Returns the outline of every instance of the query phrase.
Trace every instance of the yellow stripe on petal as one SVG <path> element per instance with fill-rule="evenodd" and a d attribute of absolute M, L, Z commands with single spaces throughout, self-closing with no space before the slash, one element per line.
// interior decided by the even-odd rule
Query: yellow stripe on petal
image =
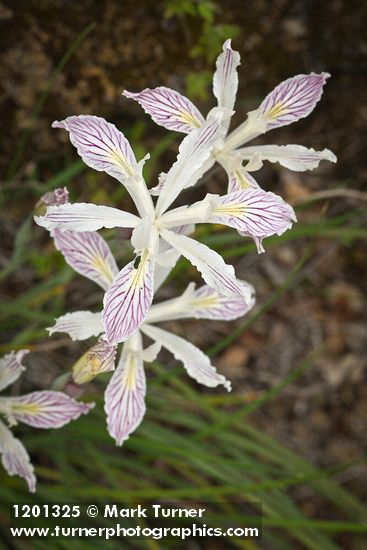
<path fill-rule="evenodd" d="M 213 214 L 223 216 L 223 215 L 228 216 L 233 216 L 235 217 L 243 215 L 246 211 L 246 204 L 242 203 L 231 203 L 225 204 L 226 203 L 219 205 L 213 210 Z"/>
<path fill-rule="evenodd" d="M 110 284 L 111 284 L 113 280 L 116 275 L 117 274 L 112 271 L 111 267 L 102 256 L 95 256 L 92 260 L 92 264 L 95 270 L 101 274 L 102 278 L 108 282 Z"/>
<path fill-rule="evenodd" d="M 125 91 L 123 95 L 137 101 L 158 125 L 162 126 L 167 129 L 187 133 L 191 132 L 194 128 L 198 128 L 205 122 L 204 118 L 195 106 L 189 99 L 177 92 L 166 87 L 161 86 L 153 89 L 146 88 L 139 93 L 134 93 Z"/>
<path fill-rule="evenodd" d="M 41 411 L 41 407 L 40 404 L 36 403 L 14 403 L 12 407 L 12 412 L 18 414 L 37 415 Z"/>
<path fill-rule="evenodd" d="M 276 102 L 265 114 L 265 115 L 268 119 L 272 119 L 273 120 L 287 113 L 289 111 L 288 110 L 285 105 L 281 102 Z"/>
<path fill-rule="evenodd" d="M 200 298 L 194 299 L 191 303 L 191 304 L 194 308 L 203 309 L 209 309 L 217 306 L 218 304 L 218 297 L 213 295 L 209 295 Z"/>
<path fill-rule="evenodd" d="M 239 188 L 244 190 L 253 187 L 253 185 L 249 179 L 247 178 L 245 173 L 241 170 L 238 170 L 234 172 L 234 176 L 236 179 Z"/>
<path fill-rule="evenodd" d="M 179 120 L 190 126 L 197 128 L 201 127 L 201 123 L 199 119 L 194 116 L 193 114 L 188 111 L 182 111 L 178 117 Z"/>
<path fill-rule="evenodd" d="M 139 332 L 136 332 L 125 344 L 117 367 L 112 376 L 105 393 L 105 410 L 107 414 L 107 420 L 108 430 L 110 434 L 116 441 L 117 445 L 121 445 L 137 427 L 140 423 L 144 415 L 146 409 L 145 405 L 146 383 L 143 365 L 142 350 L 142 339 Z"/>
<path fill-rule="evenodd" d="M 111 151 L 110 156 L 111 162 L 119 166 L 123 169 L 127 176 L 132 176 L 134 175 L 134 171 L 132 167 L 128 162 L 126 158 L 117 150 L 115 151 Z"/>
<path fill-rule="evenodd" d="M 135 390 L 136 386 L 137 378 L 137 363 L 135 355 L 132 353 L 127 353 L 126 364 L 122 380 L 122 385 L 126 387 L 127 390 L 131 391 Z"/>
<path fill-rule="evenodd" d="M 133 270 L 130 283 L 127 285 L 136 288 L 142 286 L 146 273 L 148 266 L 148 261 L 150 258 L 150 254 L 148 249 L 145 249 L 142 254 L 137 260 L 139 262 L 135 269 Z"/>
<path fill-rule="evenodd" d="M 154 262 L 149 251 L 146 248 L 142 253 L 140 258 L 132 261 L 123 268 L 110 286 L 104 297 L 104 307 L 102 319 L 108 341 L 111 345 L 115 345 L 128 339 L 145 319 L 152 303 L 154 286 Z"/>

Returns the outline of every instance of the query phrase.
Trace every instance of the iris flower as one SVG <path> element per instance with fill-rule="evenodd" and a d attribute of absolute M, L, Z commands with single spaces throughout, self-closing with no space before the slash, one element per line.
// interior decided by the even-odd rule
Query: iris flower
<path fill-rule="evenodd" d="M 66 129 L 69 133 L 71 141 L 86 164 L 100 171 L 105 171 L 125 186 L 135 203 L 139 216 L 115 208 L 87 203 L 66 203 L 48 207 L 45 216 L 35 216 L 36 223 L 50 230 L 78 233 L 96 231 L 102 228 L 124 227 L 133 228 L 132 241 L 136 257 L 116 275 L 105 295 L 102 319 L 107 340 L 111 346 L 123 341 L 131 336 L 146 318 L 153 299 L 155 265 L 172 266 L 177 253 L 186 257 L 200 272 L 206 283 L 220 294 L 230 297 L 243 296 L 249 303 L 252 299 L 248 288 L 236 278 L 233 266 L 226 264 L 219 254 L 205 245 L 182 233 L 188 225 L 198 223 L 218 223 L 233 227 L 258 241 L 275 233 L 280 234 L 290 227 L 295 219 L 294 210 L 278 196 L 259 189 L 243 190 L 221 196 L 207 194 L 203 201 L 168 210 L 181 192 L 198 181 L 214 148 L 221 143 L 223 134 L 223 111 L 219 109 L 185 137 L 180 145 L 177 159 L 168 172 L 161 175 L 159 185 L 161 190 L 155 206 L 142 174 L 144 159 L 138 163 L 126 138 L 115 126 L 98 117 L 92 116 L 72 116 L 61 122 L 55 122 L 52 126 Z"/>
<path fill-rule="evenodd" d="M 72 370 L 75 383 L 84 384 L 102 372 L 114 371 L 105 392 L 105 409 L 107 416 L 108 431 L 120 446 L 141 422 L 145 412 L 146 381 L 143 363 L 154 360 L 162 347 L 168 350 L 177 360 L 182 362 L 188 374 L 198 382 L 210 387 L 223 385 L 230 391 L 230 382 L 222 375 L 218 373 L 208 357 L 199 349 L 185 339 L 157 326 L 156 323 L 185 318 L 231 320 L 242 316 L 250 310 L 254 303 L 254 290 L 248 283 L 242 282 L 251 298 L 247 302 L 243 296 L 236 294 L 229 297 L 206 285 L 196 289 L 192 282 L 183 294 L 176 298 L 152 305 L 145 321 L 125 342 L 116 369 L 115 364 L 116 345 L 112 345 L 104 340 L 104 326 L 101 312 L 79 311 L 68 313 L 58 318 L 54 326 L 49 329 L 50 334 L 57 332 L 67 333 L 73 340 L 84 340 L 91 337 L 101 337 L 78 361 Z M 113 283 L 114 278 L 118 273 L 118 268 L 107 242 L 96 232 L 85 232 L 76 234 L 54 230 L 52 234 L 56 247 L 63 255 L 67 263 L 78 272 L 96 283 L 105 290 Z M 163 282 L 169 270 L 156 264 L 155 269 L 155 293 Z M 144 350 L 142 339 L 143 334 L 154 342 Z"/>
<path fill-rule="evenodd" d="M 226 40 L 223 45 L 223 52 L 218 56 L 213 81 L 213 92 L 218 104 L 208 115 L 219 108 L 224 112 L 222 124 L 225 134 L 222 144 L 214 149 L 206 164 L 208 170 L 217 160 L 228 173 L 228 193 L 259 188 L 257 182 L 249 172 L 260 168 L 264 159 L 273 163 L 277 162 L 286 168 L 297 171 L 304 171 L 316 168 L 323 159 L 336 163 L 336 157 L 329 149 L 319 151 L 296 144 L 284 145 L 263 145 L 247 146 L 248 142 L 262 134 L 276 128 L 290 124 L 309 115 L 320 100 L 325 82 L 331 76 L 327 73 L 315 74 L 300 74 L 281 82 L 273 91 L 268 94 L 257 109 L 248 113 L 247 119 L 230 133 L 229 128 L 238 89 L 238 77 L 237 68 L 240 64 L 240 54 L 231 48 L 231 40 Z M 153 89 L 148 88 L 136 94 L 125 90 L 124 95 L 138 102 L 156 123 L 168 129 L 189 134 L 206 123 L 204 116 L 188 98 L 169 88 L 161 86 Z M 244 166 L 244 160 L 249 162 Z"/>
<path fill-rule="evenodd" d="M 76 419 L 82 414 L 87 414 L 94 404 L 78 402 L 64 393 L 57 391 L 37 391 L 19 397 L 7 396 L 0 397 L 0 415 L 5 416 L 10 428 L 20 422 L 36 428 L 46 429 L 51 428 L 60 428 L 72 420 Z M 4 422 L 0 421 L 0 451 L 2 463 L 9 476 L 17 475 L 25 479 L 31 492 L 35 492 L 36 484 L 36 478 L 28 453 L 23 445 L 11 432 Z M 6 388 L 17 380 L 26 367 L 21 363 L 29 350 L 21 350 L 16 352 L 11 352 L 0 359 L 0 391 Z"/>

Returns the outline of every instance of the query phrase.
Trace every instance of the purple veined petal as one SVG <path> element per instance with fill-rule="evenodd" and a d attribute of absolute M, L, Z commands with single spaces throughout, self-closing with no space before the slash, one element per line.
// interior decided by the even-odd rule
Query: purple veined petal
<path fill-rule="evenodd" d="M 112 345 L 105 341 L 103 335 L 97 343 L 84 353 L 74 365 L 72 369 L 72 374 L 74 382 L 79 385 L 84 384 L 90 381 L 100 374 L 107 372 L 113 371 L 115 367 L 116 346 Z"/>
<path fill-rule="evenodd" d="M 250 293 L 250 301 L 246 300 L 241 296 L 236 295 L 228 296 L 219 293 L 214 289 L 206 285 L 199 288 L 195 291 L 191 301 L 191 317 L 214 320 L 233 320 L 243 316 L 249 312 L 253 307 L 255 303 L 255 289 L 248 283 L 241 281 Z"/>
<path fill-rule="evenodd" d="M 216 387 L 222 384 L 229 392 L 231 389 L 231 384 L 224 376 L 219 374 L 211 363 L 209 357 L 205 355 L 202 351 L 186 340 L 176 335 L 157 327 L 145 324 L 140 328 L 148 337 L 160 344 L 173 354 L 175 358 L 183 363 L 184 367 L 189 375 L 198 382 L 209 387 Z"/>
<path fill-rule="evenodd" d="M 273 163 L 277 162 L 282 166 L 295 171 L 302 171 L 311 170 L 318 167 L 321 160 L 325 160 L 336 163 L 337 159 L 336 157 L 329 149 L 324 149 L 321 151 L 316 151 L 312 148 L 307 148 L 300 145 L 291 144 L 287 145 L 268 145 L 247 147 L 239 150 L 239 151 L 244 159 L 249 158 L 255 153 L 261 153 L 262 160 L 267 160 Z"/>
<path fill-rule="evenodd" d="M 18 475 L 26 481 L 30 492 L 34 493 L 36 488 L 36 478 L 34 473 L 34 469 L 30 461 L 30 458 L 24 446 L 19 440 L 15 438 L 9 429 L 0 420 L 0 451 L 2 464 L 7 472 L 10 476 Z"/>
<path fill-rule="evenodd" d="M 181 143 L 179 149 L 179 153 L 176 161 L 166 175 L 158 199 L 156 207 L 156 215 L 160 216 L 167 210 L 183 189 L 193 186 L 203 174 L 206 169 L 205 163 L 207 162 L 214 148 L 219 142 L 223 136 L 223 129 L 221 125 L 224 113 L 218 112 L 209 120 L 205 121 L 201 127 L 192 131 Z"/>
<path fill-rule="evenodd" d="M 17 422 L 21 422 L 32 427 L 45 429 L 52 428 L 59 428 L 73 420 L 79 418 L 82 414 L 86 414 L 94 407 L 94 403 L 87 403 L 79 402 L 62 392 L 56 391 L 37 391 L 23 396 L 6 398 L 6 403 L 9 409 L 9 417 Z"/>
<path fill-rule="evenodd" d="M 106 241 L 97 232 L 85 232 L 81 233 L 69 232 L 62 232 L 58 230 L 53 230 L 52 235 L 56 248 L 62 253 L 67 263 L 78 273 L 90 279 L 106 290 L 118 273 L 116 262 Z"/>
<path fill-rule="evenodd" d="M 145 159 L 137 163 L 129 143 L 123 134 L 114 125 L 99 117 L 87 115 L 69 117 L 63 121 L 55 121 L 51 126 L 55 128 L 64 128 L 69 132 L 71 143 L 76 147 L 79 154 L 86 164 L 98 171 L 103 171 L 115 178 L 124 185 L 132 197 L 140 214 L 153 212 L 153 204 L 147 188 L 142 176 L 142 169 Z"/>
<path fill-rule="evenodd" d="M 325 73 L 318 74 L 312 73 L 307 75 L 301 74 L 288 79 L 279 84 L 264 100 L 258 108 L 258 112 L 262 114 L 266 119 L 267 123 L 267 130 L 290 124 L 309 115 L 313 110 L 320 99 L 323 91 L 323 87 L 330 75 L 331 74 Z"/>
<path fill-rule="evenodd" d="M 22 363 L 23 358 L 29 353 L 29 350 L 21 350 L 17 351 L 12 351 L 8 354 L 0 358 L 0 391 L 1 391 L 17 380 L 26 367 Z"/>
<path fill-rule="evenodd" d="M 138 93 L 134 93 L 124 90 L 123 95 L 136 101 L 140 104 L 146 113 L 159 125 L 169 130 L 187 133 L 196 128 L 199 128 L 204 122 L 204 117 L 190 100 L 181 94 L 167 87 L 162 86 L 152 89 L 147 88 Z"/>
<path fill-rule="evenodd" d="M 190 283 L 184 293 L 178 297 L 155 304 L 151 308 L 147 317 L 146 322 L 149 324 L 181 319 L 186 318 L 200 318 L 214 320 L 233 320 L 246 314 L 255 305 L 255 291 L 252 285 L 244 281 L 240 281 L 247 289 L 250 295 L 250 301 L 245 300 L 243 296 L 236 295 L 228 296 L 219 293 L 214 289 L 206 285 L 195 290 L 195 283 Z"/>
<path fill-rule="evenodd" d="M 123 443 L 140 424 L 144 416 L 146 408 L 145 404 L 146 386 L 145 372 L 143 366 L 141 336 L 137 332 L 133 337 L 125 342 L 118 366 L 112 376 L 105 393 L 105 411 L 107 415 L 107 424 L 109 433 L 115 440 L 117 445 L 121 446 Z"/>
<path fill-rule="evenodd" d="M 297 220 L 293 208 L 278 196 L 272 193 L 254 189 L 249 191 L 238 192 L 222 196 L 216 199 L 216 205 L 210 220 L 213 223 L 220 223 L 234 228 L 241 232 L 241 234 L 261 239 L 276 234 L 280 235 L 292 226 L 292 222 Z"/>
<path fill-rule="evenodd" d="M 64 187 L 62 188 L 58 188 L 52 191 L 45 193 L 40 199 L 39 204 L 41 203 L 47 206 L 51 206 L 64 204 L 69 202 L 69 193 L 68 188 Z"/>
<path fill-rule="evenodd" d="M 238 87 L 238 79 L 237 68 L 240 64 L 240 57 L 239 53 L 231 49 L 231 40 L 229 39 L 223 43 L 223 52 L 218 57 L 216 63 L 216 70 L 213 79 L 213 91 L 214 95 L 217 99 L 219 107 L 225 107 L 232 110 L 234 106 Z"/>
<path fill-rule="evenodd" d="M 57 228 L 61 231 L 84 232 L 89 232 L 96 231 L 102 228 L 113 228 L 118 227 L 129 228 L 133 228 L 140 222 L 140 218 L 134 215 L 112 207 L 102 206 L 89 203 L 69 203 L 58 206 L 52 206 L 47 208 L 47 213 L 43 216 L 35 216 L 35 222 L 50 231 Z"/>
<path fill-rule="evenodd" d="M 144 251 L 138 259 L 134 260 L 125 266 L 116 277 L 106 293 L 104 297 L 104 309 L 102 314 L 102 318 L 105 329 L 107 339 L 110 345 L 115 345 L 128 339 L 138 328 L 140 324 L 144 321 L 153 300 L 154 286 L 154 262 L 148 252 Z"/>
<path fill-rule="evenodd" d="M 55 121 L 52 125 L 53 128 L 62 128 L 68 131 L 71 143 L 77 148 L 78 153 L 86 164 L 90 167 L 100 171 L 104 171 L 121 182 L 134 175 L 138 172 L 136 159 L 129 143 L 123 134 L 112 124 L 100 117 L 88 115 L 81 115 L 77 116 L 71 116 L 62 121 Z"/>
<path fill-rule="evenodd" d="M 220 255 L 205 245 L 189 237 L 183 235 L 179 235 L 167 230 L 162 230 L 161 235 L 171 246 L 175 248 L 195 266 L 201 274 L 207 284 L 222 294 L 229 296 L 236 294 L 244 297 L 246 301 L 250 302 L 251 298 L 249 291 L 236 278 L 233 266 L 226 264 Z"/>
<path fill-rule="evenodd" d="M 66 333 L 74 340 L 79 341 L 98 336 L 103 333 L 104 329 L 101 317 L 101 312 L 95 313 L 88 311 L 78 311 L 66 314 L 57 318 L 55 324 L 51 327 L 47 328 L 50 336 L 56 332 Z"/>

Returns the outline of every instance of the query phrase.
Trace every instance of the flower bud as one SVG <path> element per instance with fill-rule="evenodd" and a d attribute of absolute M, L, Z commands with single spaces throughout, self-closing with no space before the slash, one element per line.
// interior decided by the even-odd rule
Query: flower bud
<path fill-rule="evenodd" d="M 97 344 L 92 347 L 77 361 L 73 367 L 73 379 L 76 384 L 85 384 L 94 378 L 99 374 L 114 370 L 114 361 L 116 353 L 116 348 L 103 340 L 99 340 Z"/>
<path fill-rule="evenodd" d="M 56 206 L 67 203 L 69 200 L 69 193 L 67 187 L 59 188 L 52 191 L 45 193 L 40 199 L 36 205 L 35 210 L 35 214 L 39 216 L 44 215 L 48 206 Z"/>

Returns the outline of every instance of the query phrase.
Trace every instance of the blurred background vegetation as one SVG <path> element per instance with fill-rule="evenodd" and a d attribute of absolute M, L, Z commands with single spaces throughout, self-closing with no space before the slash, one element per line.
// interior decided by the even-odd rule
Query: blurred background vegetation
<path fill-rule="evenodd" d="M 365 145 L 367 110 L 363 102 L 366 86 L 366 9 L 364 1 L 262 0 L 208 0 L 122 1 L 12 0 L 0 2 L 2 148 L 1 153 L 0 352 L 26 347 L 34 351 L 27 359 L 28 370 L 13 392 L 48 388 L 56 377 L 66 372 L 91 343 L 74 343 L 60 334 L 48 340 L 45 328 L 66 311 L 99 307 L 102 295 L 94 285 L 70 271 L 45 232 L 31 221 L 37 198 L 47 190 L 68 184 L 73 199 L 130 208 L 129 199 L 115 180 L 87 168 L 78 158 L 65 132 L 50 130 L 52 120 L 85 113 L 103 116 L 118 126 L 132 142 L 137 157 L 152 153 L 144 175 L 151 186 L 174 159 L 180 137 L 155 126 L 137 105 L 121 97 L 122 90 L 167 85 L 189 95 L 205 111 L 212 106 L 211 83 L 214 62 L 224 39 L 231 37 L 242 58 L 236 120 L 241 121 L 278 82 L 297 73 L 326 70 L 332 74 L 320 104 L 308 119 L 268 134 L 259 142 L 298 143 L 318 149 L 329 147 L 338 157 L 338 165 L 322 164 L 315 172 L 295 173 L 267 164 L 257 176 L 260 185 L 281 195 L 296 207 L 299 223 L 283 236 L 266 240 L 267 253 L 259 257 L 251 244 L 223 227 L 199 227 L 196 234 L 235 264 L 237 274 L 257 287 L 258 304 L 252 315 L 232 323 L 189 321 L 169 324 L 169 328 L 209 352 L 218 368 L 233 381 L 234 391 L 229 395 L 194 385 L 169 355 L 148 368 L 148 413 L 140 428 L 120 450 L 106 433 L 102 399 L 107 376 L 88 386 L 83 397 L 98 401 L 93 413 L 63 429 L 46 433 L 18 426 L 16 431 L 31 453 L 39 481 L 37 496 L 28 496 L 23 481 L 7 476 L 1 467 L 0 539 L 5 547 L 47 548 L 47 542 L 9 541 L 8 505 L 13 502 L 86 501 L 216 501 L 210 506 L 214 522 L 241 522 L 245 517 L 239 501 L 254 501 L 253 514 L 263 505 L 263 541 L 197 541 L 186 548 L 256 548 L 365 549 L 366 507 L 365 417 L 367 412 L 366 365 L 366 242 Z M 181 260 L 170 282 L 162 288 L 161 298 L 170 298 L 184 289 L 189 275 L 199 283 L 198 274 Z M 105 232 L 121 266 L 131 257 L 124 231 Z M 219 170 L 204 185 L 189 191 L 188 198 L 198 200 L 207 192 L 222 192 L 226 177 Z M 56 547 L 81 548 L 100 547 L 101 541 L 57 541 Z M 156 548 L 176 546 L 174 542 L 134 541 L 130 547 Z M 108 546 L 121 548 L 121 542 L 113 541 Z"/>

